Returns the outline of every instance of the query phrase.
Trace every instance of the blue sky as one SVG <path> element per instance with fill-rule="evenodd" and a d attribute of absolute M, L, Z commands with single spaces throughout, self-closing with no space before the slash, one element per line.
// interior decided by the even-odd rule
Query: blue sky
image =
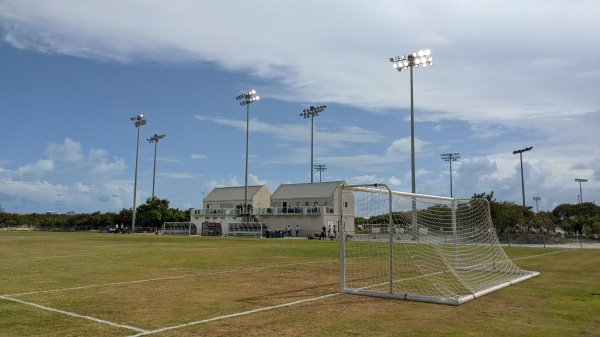
<path fill-rule="evenodd" d="M 137 132 L 129 117 L 143 113 L 148 123 L 140 128 L 138 205 L 152 194 L 154 146 L 146 140 L 156 133 L 167 135 L 157 143 L 156 195 L 180 209 L 201 207 L 203 196 L 218 186 L 244 186 L 246 111 L 234 97 L 254 88 L 262 99 L 250 106 L 249 160 L 249 185 L 266 184 L 272 192 L 282 183 L 310 183 L 310 120 L 299 115 L 309 105 L 327 105 L 327 109 L 314 119 L 314 163 L 326 165 L 322 181 L 343 180 L 349 183 L 385 183 L 399 191 L 411 191 L 410 148 L 410 73 L 394 71 L 388 58 L 429 48 L 435 65 L 414 70 L 416 193 L 449 196 L 449 164 L 440 159 L 441 153 L 460 152 L 460 160 L 452 164 L 453 197 L 467 198 L 476 193 L 493 191 L 497 200 L 522 203 L 520 161 L 512 151 L 532 146 L 532 150 L 523 154 L 526 204 L 535 208 L 534 196 L 540 196 L 539 210 L 552 210 L 557 204 L 578 202 L 579 185 L 574 178 L 584 178 L 582 200 L 600 202 L 600 25 L 596 17 L 600 4 L 594 0 L 520 1 L 431 1 L 420 3 L 349 1 L 324 3 L 320 1 L 169 1 L 0 1 L 0 203 L 7 213 L 116 211 L 132 207 Z"/>

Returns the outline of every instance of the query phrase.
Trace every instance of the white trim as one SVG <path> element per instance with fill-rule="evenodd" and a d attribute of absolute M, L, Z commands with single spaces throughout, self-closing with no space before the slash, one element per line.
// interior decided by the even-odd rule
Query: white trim
<path fill-rule="evenodd" d="M 339 293 L 333 293 L 331 294 L 323 295 L 318 297 L 310 298 L 287 303 L 255 309 L 251 310 L 227 315 L 219 316 L 207 319 L 183 324 L 175 326 L 167 327 L 151 331 L 146 331 L 139 334 L 130 336 L 131 337 L 135 337 L 159 333 L 184 327 L 206 323 L 224 319 L 231 318 L 254 313 L 286 307 L 307 302 L 319 300 L 327 298 L 341 294 Z"/>
<path fill-rule="evenodd" d="M 115 327 L 123 328 L 143 333 L 150 331 L 139 328 L 127 325 L 120 324 L 109 321 L 96 318 L 89 316 L 81 315 L 61 310 L 48 307 L 30 302 L 20 300 L 9 297 L 5 295 L 6 296 L 0 296 L 1 300 L 2 299 L 36 307 L 37 308 L 49 311 L 66 315 L 78 318 L 81 318 L 93 321 L 99 323 L 106 324 Z"/>

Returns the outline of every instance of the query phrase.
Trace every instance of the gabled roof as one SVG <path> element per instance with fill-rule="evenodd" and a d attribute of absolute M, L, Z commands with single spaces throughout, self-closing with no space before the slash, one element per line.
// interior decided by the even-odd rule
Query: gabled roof
<path fill-rule="evenodd" d="M 241 186 L 239 187 L 219 187 L 215 188 L 205 197 L 204 201 L 235 201 L 244 200 L 245 186 Z M 267 189 L 267 192 L 269 192 L 266 185 L 259 185 L 257 186 L 248 186 L 248 198 L 250 199 L 263 187 Z"/>
<path fill-rule="evenodd" d="M 335 181 L 333 182 L 307 183 L 297 184 L 281 184 L 271 196 L 271 200 L 293 200 L 310 198 L 317 199 L 329 198 L 344 181 Z"/>

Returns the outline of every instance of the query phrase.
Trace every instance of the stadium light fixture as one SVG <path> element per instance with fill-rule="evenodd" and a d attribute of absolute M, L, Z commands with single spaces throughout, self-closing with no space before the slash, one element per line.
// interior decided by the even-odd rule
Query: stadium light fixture
<path fill-rule="evenodd" d="M 539 211 L 538 206 L 538 201 L 542 199 L 541 198 L 536 196 L 534 196 L 533 199 L 536 203 L 536 215 Z"/>
<path fill-rule="evenodd" d="M 450 170 L 450 195 L 451 199 L 453 197 L 452 180 L 452 161 L 456 161 L 460 158 L 460 154 L 458 153 L 444 153 L 446 154 L 441 154 L 441 159 L 442 159 L 447 162 L 449 162 Z"/>
<path fill-rule="evenodd" d="M 413 84 L 413 68 L 425 67 L 433 64 L 432 62 L 431 51 L 428 49 L 419 51 L 419 52 L 407 55 L 396 56 L 388 60 L 393 63 L 393 67 L 399 72 L 410 69 L 410 85 L 411 107 L 411 165 L 412 187 L 412 193 L 416 193 L 415 163 L 414 134 L 414 107 Z"/>
<path fill-rule="evenodd" d="M 522 157 L 522 153 L 525 152 L 529 151 L 533 148 L 532 147 L 528 147 L 523 149 L 513 151 L 513 154 L 519 154 L 520 156 L 521 177 L 522 183 L 522 193 L 523 207 L 526 207 L 525 200 L 524 183 L 523 170 Z"/>
<path fill-rule="evenodd" d="M 140 127 L 146 124 L 147 122 L 143 114 L 139 114 L 139 115 L 131 117 L 130 120 L 134 122 L 134 125 L 137 129 L 137 141 L 136 150 L 135 171 L 134 188 L 133 207 L 132 222 L 132 226 L 131 230 L 132 234 L 135 233 L 136 209 L 136 204 L 137 182 L 138 167 L 139 147 L 140 131 Z"/>
<path fill-rule="evenodd" d="M 311 106 L 306 109 L 304 109 L 300 116 L 304 117 L 305 119 L 310 117 L 311 119 L 311 183 L 313 183 L 313 172 L 312 168 L 314 167 L 313 164 L 313 152 L 314 136 L 313 138 L 314 130 L 314 117 L 318 116 L 321 112 L 325 110 L 326 106 L 324 105 L 322 106 L 317 106 L 319 107 Z"/>
<path fill-rule="evenodd" d="M 327 169 L 326 165 L 321 164 L 317 164 L 315 165 L 314 166 L 314 170 L 319 171 L 319 178 L 320 178 L 319 182 L 321 182 L 321 173 L 325 171 Z"/>
<path fill-rule="evenodd" d="M 245 93 L 239 95 L 235 97 L 239 102 L 240 106 L 246 106 L 247 117 L 246 138 L 246 148 L 245 171 L 245 179 L 244 200 L 243 211 L 245 218 L 245 222 L 249 222 L 248 191 L 248 159 L 249 137 L 249 107 L 251 103 L 258 101 L 260 97 L 256 95 L 256 90 L 252 90 Z"/>
<path fill-rule="evenodd" d="M 589 180 L 580 178 L 575 178 L 575 181 L 578 182 L 579 182 L 580 188 L 580 192 L 579 197 L 578 199 L 580 203 L 583 203 L 582 188 L 581 182 L 586 182 Z"/>
<path fill-rule="evenodd" d="M 154 166 L 153 177 L 152 194 L 152 198 L 154 198 L 155 186 L 156 165 L 156 159 L 157 145 L 158 141 L 166 136 L 165 134 L 154 134 L 153 136 L 148 139 L 147 139 L 150 143 L 154 143 L 155 146 L 154 151 Z"/>

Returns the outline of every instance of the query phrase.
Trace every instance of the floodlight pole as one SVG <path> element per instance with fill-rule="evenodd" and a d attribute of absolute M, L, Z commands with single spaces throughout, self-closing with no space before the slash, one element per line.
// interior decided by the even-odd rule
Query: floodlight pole
<path fill-rule="evenodd" d="M 421 66 L 425 67 L 428 65 L 432 65 L 432 59 L 430 50 L 426 49 L 406 56 L 406 55 L 397 56 L 388 60 L 393 63 L 393 67 L 398 71 L 406 70 L 410 67 L 410 86 L 411 108 L 411 168 L 412 194 L 416 193 L 415 161 L 414 134 L 414 107 L 413 84 L 413 68 Z M 416 202 L 416 198 L 412 197 L 412 224 L 414 232 L 416 236 L 417 242 L 419 242 L 419 234 L 417 221 Z"/>
<path fill-rule="evenodd" d="M 513 154 L 517 154 L 517 152 L 520 156 L 521 177 L 522 183 L 522 193 L 523 207 L 526 207 L 525 198 L 524 185 L 523 166 L 522 157 L 522 153 L 525 152 L 529 151 L 533 148 L 531 147 L 513 151 Z"/>
<path fill-rule="evenodd" d="M 390 58 L 390 62 L 392 62 L 395 69 L 399 71 L 410 69 L 410 88 L 411 110 L 411 169 L 412 189 L 412 193 L 416 193 L 415 163 L 414 126 L 414 106 L 413 83 L 413 68 L 424 67 L 428 65 L 432 65 L 432 59 L 430 50 L 422 50 L 416 53 L 410 54 L 407 56 L 403 55 Z"/>
<path fill-rule="evenodd" d="M 150 143 L 154 143 L 155 146 L 154 151 L 154 167 L 153 176 L 152 195 L 152 199 L 154 199 L 155 185 L 156 165 L 156 161 L 157 145 L 158 141 L 166 136 L 165 134 L 154 134 L 153 136 L 148 139 L 147 139 Z"/>
<path fill-rule="evenodd" d="M 131 231 L 133 235 L 135 232 L 136 208 L 136 201 L 137 185 L 138 165 L 139 147 L 140 131 L 140 127 L 146 124 L 148 122 L 144 118 L 143 114 L 139 114 L 139 115 L 131 117 L 130 120 L 134 122 L 134 126 L 137 128 L 137 138 L 136 153 L 135 168 L 134 189 L 133 206 L 132 223 L 132 227 Z"/>
<path fill-rule="evenodd" d="M 538 206 L 538 201 L 542 199 L 541 198 L 536 196 L 534 196 L 533 199 L 536 203 L 536 215 L 539 211 Z"/>
<path fill-rule="evenodd" d="M 449 162 L 450 168 L 450 195 L 451 199 L 453 197 L 452 178 L 452 163 L 453 161 L 457 161 L 460 157 L 459 153 L 444 153 L 446 154 L 441 154 L 441 159 L 442 159 L 447 162 Z"/>
<path fill-rule="evenodd" d="M 580 203 L 583 203 L 582 188 L 581 182 L 585 182 L 589 181 L 587 179 L 575 178 L 575 181 L 578 182 L 579 182 L 580 188 L 580 193 L 578 199 Z"/>
<path fill-rule="evenodd" d="M 315 164 L 314 167 L 315 170 L 318 171 L 319 171 L 319 178 L 320 178 L 319 182 L 321 182 L 321 173 L 327 169 L 326 165 L 320 164 Z"/>
<path fill-rule="evenodd" d="M 317 106 L 319 107 L 311 106 L 307 109 L 304 109 L 300 116 L 304 117 L 305 119 L 310 117 L 311 119 L 311 173 L 311 183 L 313 183 L 313 152 L 314 136 L 313 138 L 314 132 L 314 117 L 318 116 L 321 112 L 325 110 L 326 106 L 324 105 L 322 106 Z"/>
<path fill-rule="evenodd" d="M 245 171 L 245 179 L 244 200 L 243 211 L 245 218 L 245 222 L 249 222 L 248 203 L 248 166 L 249 132 L 249 105 L 253 102 L 257 101 L 261 98 L 258 95 L 257 97 L 255 89 L 237 96 L 236 98 L 241 106 L 246 106 L 247 113 L 246 142 L 246 148 Z"/>

